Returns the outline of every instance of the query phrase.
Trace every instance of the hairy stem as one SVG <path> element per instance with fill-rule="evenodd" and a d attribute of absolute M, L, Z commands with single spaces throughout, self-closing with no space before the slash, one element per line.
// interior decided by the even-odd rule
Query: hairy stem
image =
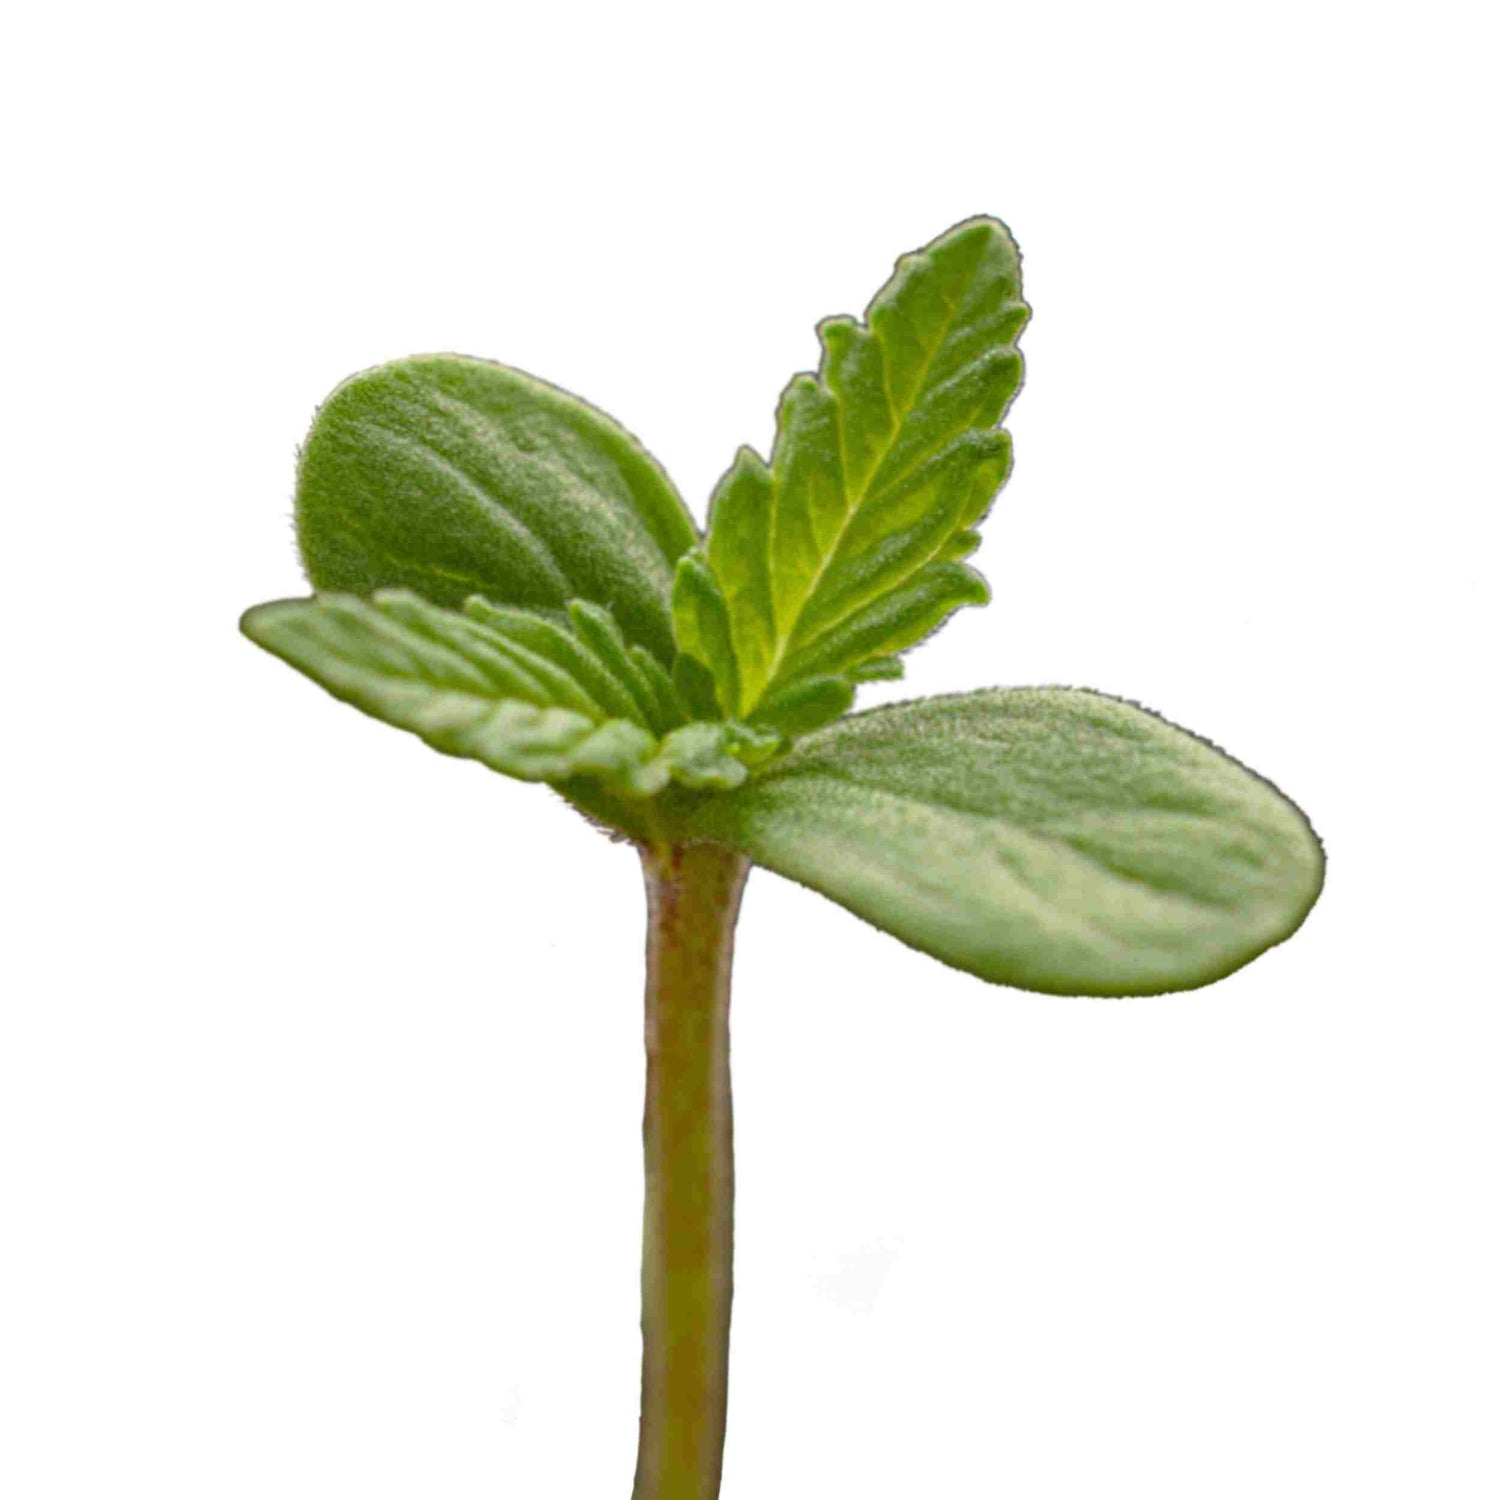
<path fill-rule="evenodd" d="M 729 1004 L 733 933 L 748 867 L 742 856 L 710 844 L 675 844 L 642 852 L 649 904 L 646 1010 L 647 1088 L 644 1124 L 645 1196 L 642 1295 L 643 1368 L 640 1442 L 633 1500 L 717 1500 L 725 1431 L 732 1268 L 733 1161 L 729 1045 Z"/>

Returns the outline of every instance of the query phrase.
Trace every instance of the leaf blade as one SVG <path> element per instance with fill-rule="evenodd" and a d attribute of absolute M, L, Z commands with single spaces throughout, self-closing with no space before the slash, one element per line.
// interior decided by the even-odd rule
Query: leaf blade
<path fill-rule="evenodd" d="M 655 796 L 673 779 L 690 788 L 724 789 L 741 784 L 747 773 L 741 757 L 757 747 L 740 743 L 727 723 L 679 724 L 659 734 L 640 707 L 637 692 L 649 681 L 603 609 L 577 603 L 572 616 L 609 646 L 619 648 L 617 661 L 609 664 L 555 621 L 471 599 L 465 613 L 444 609 L 407 591 L 382 589 L 368 599 L 336 593 L 257 606 L 242 619 L 244 634 L 342 700 L 382 721 L 417 735 L 441 753 L 476 760 L 515 778 L 564 785 L 580 777 L 597 778 L 612 794 L 635 799 Z M 646 652 L 633 648 L 667 682 L 666 672 Z M 613 677 L 618 664 L 636 675 L 627 684 Z"/>
<path fill-rule="evenodd" d="M 988 595 L 971 571 L 949 572 L 978 544 L 973 529 L 1010 471 L 1010 439 L 997 426 L 1020 384 L 1023 365 L 1014 345 L 1030 313 L 1020 295 L 1019 256 L 1006 228 L 994 219 L 968 220 L 902 261 L 860 321 L 830 318 L 818 327 L 824 353 L 818 374 L 796 376 L 782 396 L 770 464 L 743 448 L 714 494 L 706 547 L 707 569 L 675 601 L 679 645 L 715 675 L 725 712 L 749 718 L 764 698 L 832 670 L 856 675 L 865 661 L 909 648 L 962 604 L 980 602 Z M 927 608 L 898 612 L 905 627 L 882 643 L 875 628 L 895 595 L 923 593 Z M 703 622 L 719 613 L 728 629 L 705 633 Z M 727 672 L 721 636 L 731 640 L 735 673 Z"/>
<path fill-rule="evenodd" d="M 1069 689 L 1015 689 L 924 700 L 852 716 L 804 740 L 752 783 L 707 805 L 697 813 L 697 830 L 826 895 L 908 944 L 989 981 L 1062 994 L 1147 994 L 1194 987 L 1227 975 L 1296 929 L 1322 889 L 1322 850 L 1302 814 L 1275 789 L 1205 742 L 1122 700 Z"/>
<path fill-rule="evenodd" d="M 696 528 L 666 474 L 626 431 L 585 402 L 522 372 L 477 360 L 443 354 L 396 361 L 355 376 L 335 390 L 318 413 L 300 456 L 296 508 L 298 542 L 308 576 L 317 590 L 368 595 L 378 588 L 403 587 L 455 609 L 475 593 L 501 605 L 557 611 L 570 599 L 585 599 L 612 610 L 630 641 L 645 646 L 669 666 L 675 653 L 670 621 L 671 574 L 678 558 L 699 540 Z"/>

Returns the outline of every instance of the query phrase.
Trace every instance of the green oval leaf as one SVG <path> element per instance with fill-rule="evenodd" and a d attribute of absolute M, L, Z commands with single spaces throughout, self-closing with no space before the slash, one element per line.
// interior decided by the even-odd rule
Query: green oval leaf
<path fill-rule="evenodd" d="M 1017 689 L 931 699 L 852 716 L 809 737 L 739 790 L 707 802 L 695 813 L 695 831 L 740 848 L 759 863 L 822 892 L 910 945 L 990 981 L 1061 994 L 1132 995 L 1193 988 L 1231 972 L 1296 930 L 1322 888 L 1322 848 L 1301 812 L 1274 788 L 1202 740 L 1135 706 L 1100 694 L 1066 689 Z"/>
<path fill-rule="evenodd" d="M 666 474 L 632 437 L 609 418 L 572 395 L 504 366 L 452 355 L 403 359 L 356 376 L 337 388 L 319 412 L 301 455 L 296 506 L 298 540 L 308 576 L 316 589 L 366 595 L 378 588 L 405 587 L 454 608 L 476 593 L 500 605 L 558 611 L 572 598 L 607 606 L 627 637 L 670 665 L 675 654 L 669 615 L 674 564 L 697 540 L 697 530 Z"/>

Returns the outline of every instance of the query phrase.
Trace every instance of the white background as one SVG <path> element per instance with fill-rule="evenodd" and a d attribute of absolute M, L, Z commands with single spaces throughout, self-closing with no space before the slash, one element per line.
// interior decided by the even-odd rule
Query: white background
<path fill-rule="evenodd" d="M 1018 462 L 978 558 L 997 595 L 915 656 L 907 683 L 867 699 L 996 683 L 1081 683 L 1133 697 L 1208 735 L 1290 791 L 1328 843 L 1327 893 L 1295 940 L 1206 992 L 1130 1002 L 1067 1001 L 990 988 L 909 951 L 812 894 L 757 874 L 743 913 L 735 1014 L 740 1244 L 725 1500 L 1493 1497 L 1497 1492 L 1497 1046 L 1492 699 L 1497 286 L 1492 45 L 1480 4 L 718 5 L 479 5 L 49 5 L 11 19 L 1 48 L 4 184 L 5 929 L 0 1038 L 0 1492 L 10 1500 L 546 1500 L 628 1493 L 636 1422 L 642 896 L 634 863 L 543 792 L 440 757 L 336 704 L 237 636 L 242 607 L 302 590 L 289 529 L 293 453 L 317 402 L 347 372 L 408 352 L 454 349 L 502 359 L 585 394 L 643 437 L 697 509 L 739 441 L 765 446 L 784 379 L 815 360 L 814 320 L 862 307 L 898 255 L 975 211 L 1004 216 L 1027 254 L 1029 382 L 1012 415 Z"/>

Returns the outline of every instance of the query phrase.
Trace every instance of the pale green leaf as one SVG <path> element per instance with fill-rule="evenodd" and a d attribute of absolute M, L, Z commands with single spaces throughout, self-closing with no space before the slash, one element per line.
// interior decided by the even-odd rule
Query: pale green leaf
<path fill-rule="evenodd" d="M 990 981 L 1054 993 L 1124 995 L 1192 988 L 1231 972 L 1295 931 L 1320 892 L 1323 868 L 1321 847 L 1302 814 L 1273 787 L 1197 737 L 1119 699 L 1068 689 L 1020 689 L 931 699 L 854 715 L 801 741 L 739 791 L 707 801 L 695 814 L 694 831 L 737 847 L 762 864 L 822 892 L 911 945 Z"/>
<path fill-rule="evenodd" d="M 730 752 L 730 729 L 726 723 L 698 721 L 685 725 L 674 731 L 662 742 L 661 759 L 670 768 L 673 778 L 688 787 L 698 789 L 725 790 L 737 787 L 745 781 L 748 774 L 745 765 Z"/>
<path fill-rule="evenodd" d="M 785 737 L 776 729 L 740 721 L 730 721 L 726 726 L 726 743 L 732 754 L 750 768 L 754 768 L 771 759 L 785 747 Z"/>
<path fill-rule="evenodd" d="M 681 724 L 658 732 L 663 705 L 654 701 L 655 684 L 623 646 L 623 639 L 605 612 L 593 605 L 577 605 L 571 615 L 618 652 L 609 662 L 558 621 L 471 598 L 464 614 L 443 608 L 406 591 L 382 590 L 367 600 L 339 593 L 264 605 L 247 612 L 241 626 L 251 639 L 303 672 L 334 695 L 378 719 L 414 733 L 442 752 L 476 760 L 518 779 L 566 783 L 577 777 L 595 778 L 610 792 L 628 798 L 653 797 L 673 779 L 690 788 L 726 789 L 741 784 L 760 743 L 748 737 L 743 755 L 735 727 L 724 722 Z M 614 670 L 621 665 L 640 681 L 622 682 Z"/>
<path fill-rule="evenodd" d="M 568 674 L 607 717 L 627 719 L 649 728 L 654 727 L 649 713 L 650 703 L 643 693 L 639 697 L 613 667 L 590 650 L 572 629 L 555 619 L 511 606 L 497 606 L 486 599 L 475 597 L 466 600 L 463 613 L 483 624 L 488 625 L 510 641 L 547 657 Z"/>
<path fill-rule="evenodd" d="M 298 539 L 307 574 L 316 589 L 367 595 L 378 588 L 405 587 L 453 608 L 475 593 L 501 605 L 557 611 L 574 598 L 609 608 L 628 640 L 672 662 L 670 595 L 674 563 L 697 539 L 696 529 L 666 475 L 633 438 L 604 414 L 561 390 L 504 366 L 452 355 L 403 359 L 356 376 L 337 388 L 319 412 L 301 454 L 296 505 Z"/>
<path fill-rule="evenodd" d="M 673 602 L 678 645 L 714 676 L 723 712 L 750 717 L 765 700 L 809 679 L 836 675 L 859 681 L 868 664 L 914 646 L 961 605 L 988 599 L 983 579 L 961 561 L 978 543 L 975 527 L 1010 469 L 1010 441 L 997 426 L 1020 383 L 1022 366 L 1015 344 L 1029 312 L 1021 298 L 1019 256 L 1003 224 L 977 218 L 958 226 L 922 251 L 904 257 L 861 321 L 835 317 L 819 326 L 824 356 L 817 376 L 797 376 L 782 397 L 771 463 L 744 448 L 713 494 L 707 545 L 680 562 Z"/>

